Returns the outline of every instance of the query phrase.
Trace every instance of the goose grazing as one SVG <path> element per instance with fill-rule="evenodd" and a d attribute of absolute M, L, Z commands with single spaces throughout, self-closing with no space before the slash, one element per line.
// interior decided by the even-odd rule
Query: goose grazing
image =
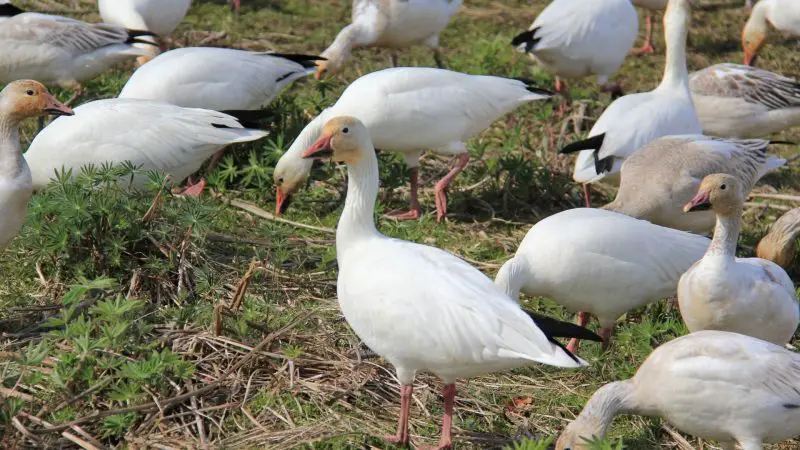
<path fill-rule="evenodd" d="M 359 118 L 369 130 L 376 147 L 381 150 L 401 152 L 410 170 L 410 211 L 391 214 L 398 219 L 415 219 L 422 216 L 417 196 L 419 158 L 424 150 L 432 150 L 443 154 L 456 156 L 456 164 L 449 173 L 436 184 L 435 192 L 437 219 L 441 221 L 447 213 L 446 191 L 450 183 L 469 163 L 469 155 L 465 142 L 488 127 L 495 121 L 524 103 L 549 97 L 550 93 L 521 80 L 490 76 L 478 76 L 431 68 L 394 68 L 374 72 L 363 76 L 348 86 L 335 105 L 325 110 L 305 128 L 276 165 L 274 177 L 277 190 L 276 213 L 282 212 L 290 195 L 300 188 L 311 170 L 311 161 L 301 157 L 303 151 L 318 138 L 324 124 L 332 117 L 346 115 Z"/>
<path fill-rule="evenodd" d="M 619 69 L 634 43 L 638 29 L 638 18 L 634 8 L 629 0 L 611 0 L 586 2 L 582 0 L 554 0 L 537 17 L 529 29 L 513 38 L 512 45 L 528 54 L 546 69 L 556 75 L 556 91 L 563 92 L 566 88 L 563 79 L 575 79 L 593 75 L 597 76 L 597 83 L 607 90 L 620 93 L 621 89 L 618 84 L 610 84 L 609 79 Z"/>
<path fill-rule="evenodd" d="M 584 326 L 589 312 L 598 318 L 605 349 L 609 345 L 613 327 L 617 319 L 628 311 L 675 294 L 679 278 L 689 267 L 702 257 L 710 242 L 706 237 L 659 226 L 615 212 L 597 209 L 579 208 L 555 214 L 535 224 L 522 241 L 514 257 L 502 265 L 494 282 L 511 297 L 517 299 L 521 292 L 527 295 L 548 297 L 572 312 L 579 312 L 579 325 Z M 577 343 L 573 341 L 567 348 L 574 352 Z"/>
<path fill-rule="evenodd" d="M 108 99 L 90 102 L 75 108 L 75 116 L 57 118 L 36 136 L 25 155 L 32 172 L 34 189 L 42 189 L 64 169 L 77 175 L 82 167 L 90 164 L 97 166 L 107 163 L 120 164 L 129 161 L 135 166 L 168 174 L 174 182 L 178 183 L 199 169 L 204 161 L 216 152 L 231 144 L 257 140 L 267 135 L 265 131 L 243 128 L 235 117 L 209 110 L 184 108 L 168 104 L 136 99 Z M 185 192 L 190 195 L 200 195 L 204 185 L 202 181 Z M 139 176 L 133 182 L 132 187 L 141 188 L 147 180 L 147 176 Z"/>
<path fill-rule="evenodd" d="M 17 234 L 25 221 L 28 202 L 32 194 L 32 186 L 31 173 L 22 154 L 19 139 L 19 128 L 24 119 L 46 115 L 72 115 L 72 110 L 56 100 L 41 83 L 30 80 L 20 80 L 8 84 L 0 93 L 0 250 L 4 250 Z"/>
<path fill-rule="evenodd" d="M 700 135 L 682 136 L 670 136 L 657 139 L 638 150 L 622 164 L 620 186 L 615 200 L 602 208 L 646 220 L 658 225 L 698 233 L 705 233 L 711 230 L 716 222 L 714 212 L 706 210 L 684 213 L 683 206 L 694 198 L 704 177 L 716 173 L 732 174 L 742 181 L 743 192 L 749 193 L 759 179 L 767 173 L 784 165 L 786 160 L 767 155 L 769 141 L 759 140 L 728 140 Z"/>
<path fill-rule="evenodd" d="M 745 138 L 762 137 L 793 127 L 800 126 L 800 81 L 750 66 L 726 63 L 718 64 L 696 72 L 690 76 L 690 87 L 694 104 L 705 133 L 717 136 Z"/>
<path fill-rule="evenodd" d="M 760 51 L 765 44 L 768 32 L 768 24 L 783 34 L 787 35 L 800 36 L 800 3 L 794 0 L 760 0 L 753 7 L 749 18 L 744 27 L 742 34 L 742 43 L 744 54 L 744 64 L 749 65 L 753 64 Z"/>
<path fill-rule="evenodd" d="M 483 274 L 468 263 L 440 249 L 384 236 L 376 229 L 373 216 L 379 185 L 378 160 L 366 126 L 354 117 L 335 117 L 325 124 L 318 140 L 303 153 L 304 158 L 326 158 L 345 163 L 348 169 L 348 189 L 344 208 L 336 230 L 336 245 L 338 268 L 337 294 L 340 307 L 348 323 L 363 342 L 393 365 L 401 386 L 401 411 L 397 434 L 389 439 L 402 444 L 408 444 L 408 415 L 415 374 L 421 371 L 431 371 L 443 380 L 445 405 L 439 449 L 451 448 L 451 428 L 456 379 L 519 367 L 537 362 L 560 367 L 572 368 L 586 365 L 555 340 Z M 557 328 L 561 336 L 586 334 L 588 330 L 550 319 L 547 326 Z"/>
<path fill-rule="evenodd" d="M 770 228 L 768 234 L 763 237 L 758 244 L 756 251 L 757 257 L 771 261 L 787 269 L 790 267 L 794 259 L 796 247 L 796 240 L 800 233 L 800 208 L 795 208 L 783 214 Z"/>
<path fill-rule="evenodd" d="M 567 426 L 556 442 L 555 450 L 588 450 L 586 440 L 604 436 L 617 414 L 636 414 L 662 418 L 683 432 L 705 439 L 718 441 L 723 450 L 735 450 L 737 441 L 742 450 L 763 450 L 763 443 L 775 443 L 797 436 L 800 431 L 800 355 L 773 344 L 740 334 L 718 331 L 702 331 L 684 336 L 663 344 L 654 350 L 631 379 L 607 384 L 596 391 L 577 418 Z"/>
<path fill-rule="evenodd" d="M 560 152 L 566 154 L 580 151 L 576 160 L 573 178 L 576 182 L 583 183 L 586 205 L 590 207 L 589 184 L 613 175 L 612 181 L 616 181 L 623 161 L 644 145 L 662 136 L 702 133 L 702 128 L 693 105 L 688 85 L 688 73 L 686 65 L 686 40 L 691 14 L 690 0 L 670 0 L 664 18 L 667 52 L 664 76 L 658 87 L 653 91 L 628 95 L 615 100 L 602 114 L 591 130 L 587 139 L 567 145 Z"/>
<path fill-rule="evenodd" d="M 144 50 L 135 47 L 135 45 L 154 46 L 152 36 L 143 31 L 134 31 L 110 24 L 92 24 L 65 17 L 23 11 L 7 2 L 0 9 L 0 14 L 4 17 L 0 31 L 0 83 L 9 83 L 18 79 L 35 79 L 46 85 L 56 86 L 75 90 L 74 101 L 82 92 L 82 83 L 95 77 L 115 64 L 146 54 Z"/>
<path fill-rule="evenodd" d="M 681 277 L 678 287 L 678 298 L 681 314 L 690 331 L 709 330 L 719 330 L 740 333 L 780 345 L 788 343 L 794 334 L 800 321 L 800 308 L 792 281 L 781 267 L 770 261 L 758 258 L 736 258 L 736 251 L 745 196 L 741 182 L 733 176 L 725 174 L 712 174 L 704 179 L 695 197 L 686 205 L 685 210 L 711 209 L 718 219 L 712 242 L 703 258 Z"/>
<path fill-rule="evenodd" d="M 133 98 L 154 100 L 189 108 L 201 108 L 219 111 L 256 111 L 267 105 L 286 87 L 295 80 L 312 74 L 320 57 L 301 55 L 253 52 L 233 49 L 190 47 L 165 52 L 135 71 L 120 93 L 119 98 Z"/>
<path fill-rule="evenodd" d="M 439 33 L 446 27 L 461 5 L 462 0 L 353 0 L 352 9 L 352 23 L 341 30 L 333 42 L 322 54 L 326 60 L 318 64 L 316 75 L 317 79 L 336 74 L 342 70 L 353 49 L 359 47 L 378 47 L 390 49 L 392 65 L 397 66 L 396 50 L 417 45 L 424 45 L 432 49 L 437 67 L 443 68 L 439 45 Z"/>
<path fill-rule="evenodd" d="M 152 46 L 147 48 L 149 54 L 139 62 L 143 62 L 158 55 L 159 51 L 167 51 L 166 39 L 172 34 L 186 15 L 191 5 L 191 0 L 98 0 L 99 12 L 104 22 L 118 25 L 129 29 L 146 30 L 155 34 L 160 37 L 160 49 Z"/>

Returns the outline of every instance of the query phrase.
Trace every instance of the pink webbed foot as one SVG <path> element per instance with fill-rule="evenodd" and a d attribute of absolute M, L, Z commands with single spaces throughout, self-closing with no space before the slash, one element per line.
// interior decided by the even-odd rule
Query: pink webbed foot
<path fill-rule="evenodd" d="M 202 194 L 205 188 L 206 184 L 205 180 L 201 179 L 197 183 L 191 184 L 182 189 L 178 190 L 177 193 L 192 197 L 199 198 Z"/>

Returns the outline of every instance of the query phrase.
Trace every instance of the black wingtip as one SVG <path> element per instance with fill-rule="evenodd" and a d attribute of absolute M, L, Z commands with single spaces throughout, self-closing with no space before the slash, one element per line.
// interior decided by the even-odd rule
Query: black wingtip
<path fill-rule="evenodd" d="M 158 43 L 154 41 L 158 36 L 152 32 L 141 30 L 126 29 L 128 35 L 128 39 L 124 42 L 127 44 L 138 44 L 149 45 L 153 46 L 158 47 Z M 141 37 L 150 37 L 155 39 L 150 40 L 138 39 Z"/>
<path fill-rule="evenodd" d="M 595 170 L 598 175 L 603 173 L 610 172 L 613 170 L 614 159 L 613 155 L 608 156 L 604 158 L 600 159 L 598 151 L 594 151 L 593 155 L 595 164 Z"/>
<path fill-rule="evenodd" d="M 271 56 L 280 57 L 292 61 L 301 65 L 305 68 L 313 68 L 317 66 L 316 62 L 327 60 L 324 57 L 316 55 L 297 54 L 281 53 L 266 53 Z"/>
<path fill-rule="evenodd" d="M 553 92 L 543 88 L 537 87 L 535 81 L 527 78 L 521 77 L 512 77 L 516 80 L 522 82 L 526 85 L 526 89 L 530 92 L 537 94 L 551 96 L 555 94 Z"/>
<path fill-rule="evenodd" d="M 261 124 L 263 120 L 270 116 L 270 112 L 265 109 L 261 109 L 257 110 L 231 110 L 219 111 L 225 114 L 235 117 L 245 128 L 254 128 L 256 129 L 261 128 Z"/>
<path fill-rule="evenodd" d="M 559 152 L 561 154 L 568 154 L 585 150 L 598 150 L 602 147 L 605 137 L 605 133 L 599 135 L 593 136 L 583 140 L 574 142 L 563 147 Z"/>
<path fill-rule="evenodd" d="M 771 145 L 798 145 L 796 142 L 779 140 L 770 140 L 769 143 Z"/>
<path fill-rule="evenodd" d="M 524 52 L 528 53 L 532 51 L 540 40 L 540 38 L 535 37 L 535 34 L 539 27 L 523 32 L 516 36 L 512 40 L 512 46 L 517 47 L 523 44 L 525 44 Z"/>
<path fill-rule="evenodd" d="M 575 338 L 581 340 L 586 340 L 598 342 L 602 342 L 602 338 L 597 334 L 586 328 L 569 322 L 565 322 L 530 311 L 525 311 L 542 331 L 546 335 L 550 338 Z"/>
<path fill-rule="evenodd" d="M 25 10 L 18 7 L 9 3 L 0 5 L 0 17 L 11 17 L 15 16 L 19 14 L 25 13 Z"/>

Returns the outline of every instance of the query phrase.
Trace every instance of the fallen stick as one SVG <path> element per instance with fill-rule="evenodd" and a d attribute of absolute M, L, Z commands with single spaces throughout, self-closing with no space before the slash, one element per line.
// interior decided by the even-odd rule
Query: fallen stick
<path fill-rule="evenodd" d="M 335 230 L 331 228 L 314 226 L 301 223 L 281 218 L 274 215 L 252 204 L 234 199 L 227 199 L 228 203 L 232 206 L 236 207 L 259 217 L 272 221 L 289 225 L 300 228 L 331 234 L 335 234 Z"/>

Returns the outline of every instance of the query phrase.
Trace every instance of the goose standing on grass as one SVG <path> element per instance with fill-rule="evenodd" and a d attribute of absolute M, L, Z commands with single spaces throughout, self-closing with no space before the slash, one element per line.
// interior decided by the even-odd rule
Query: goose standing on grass
<path fill-rule="evenodd" d="M 675 339 L 656 348 L 645 361 L 632 379 L 609 383 L 596 391 L 577 418 L 567 426 L 556 442 L 556 450 L 582 450 L 587 448 L 586 439 L 605 436 L 617 414 L 632 414 L 660 417 L 683 432 L 705 439 L 718 441 L 724 450 L 735 450 L 737 442 L 743 450 L 763 450 L 763 443 L 777 443 L 800 434 L 800 355 L 773 344 L 740 334 L 718 331 L 702 331 Z"/>
<path fill-rule="evenodd" d="M 749 193 L 759 179 L 767 173 L 784 165 L 786 160 L 767 155 L 769 140 L 728 140 L 700 135 L 682 136 L 670 136 L 657 139 L 638 150 L 622 164 L 620 186 L 615 200 L 602 208 L 646 220 L 657 225 L 698 233 L 705 233 L 711 230 L 716 222 L 714 213 L 707 210 L 685 213 L 682 208 L 694 198 L 704 177 L 716 173 L 732 174 L 742 181 L 743 192 Z"/>
<path fill-rule="evenodd" d="M 609 345 L 613 327 L 617 319 L 628 311 L 675 294 L 679 278 L 689 267 L 702 257 L 710 242 L 706 237 L 659 226 L 615 212 L 586 208 L 578 208 L 553 215 L 539 222 L 531 228 L 521 243 L 514 257 L 503 265 L 496 276 L 495 283 L 516 300 L 521 292 L 527 295 L 547 297 L 571 311 L 579 313 L 579 325 L 585 326 L 588 312 L 598 317 L 605 349 Z M 569 343 L 568 350 L 575 351 L 577 342 Z"/>
<path fill-rule="evenodd" d="M 389 439 L 405 445 L 409 443 L 408 417 L 414 379 L 417 372 L 430 371 L 444 380 L 444 416 L 438 449 L 451 448 L 451 429 L 456 380 L 528 365 L 536 362 L 560 367 L 575 368 L 586 364 L 566 350 L 482 273 L 464 261 L 440 249 L 384 236 L 376 229 L 373 216 L 379 185 L 378 163 L 368 128 L 357 119 L 350 117 L 336 117 L 325 124 L 318 140 L 302 154 L 306 158 L 326 158 L 345 163 L 348 169 L 348 189 L 345 205 L 336 230 L 336 244 L 338 268 L 337 295 L 344 316 L 357 335 L 373 350 L 394 365 L 401 387 L 401 412 L 397 433 Z M 587 330 L 550 319 L 547 326 L 558 328 L 562 334 L 584 335 Z"/>
<path fill-rule="evenodd" d="M 352 23 L 341 30 L 333 42 L 321 55 L 327 59 L 319 64 L 316 75 L 317 79 L 337 74 L 342 70 L 353 49 L 359 47 L 381 47 L 391 50 L 391 60 L 393 68 L 397 66 L 397 50 L 417 45 L 424 45 L 432 49 L 437 67 L 443 68 L 439 44 L 439 33 L 444 29 L 461 6 L 462 0 L 353 0 L 352 9 Z"/>
<path fill-rule="evenodd" d="M 770 228 L 768 234 L 763 237 L 758 244 L 756 251 L 757 257 L 771 261 L 787 269 L 790 267 L 794 259 L 796 247 L 796 240 L 800 233 L 800 208 L 795 208 L 782 215 Z"/>
<path fill-rule="evenodd" d="M 71 109 L 57 101 L 42 84 L 31 80 L 20 80 L 8 84 L 0 93 L 0 250 L 4 250 L 21 229 L 26 217 L 28 202 L 32 194 L 31 172 L 22 155 L 19 139 L 19 128 L 24 119 L 46 115 L 72 115 Z"/>
<path fill-rule="evenodd" d="M 155 34 L 160 37 L 160 52 L 166 51 L 168 47 L 166 39 L 172 34 L 186 15 L 191 5 L 191 0 L 98 0 L 99 12 L 104 22 L 118 25 L 129 29 L 146 30 Z M 139 61 L 143 63 L 159 54 L 159 48 L 150 46 L 146 48 L 148 55 Z"/>
<path fill-rule="evenodd" d="M 219 111 L 257 111 L 271 102 L 285 88 L 295 80 L 313 74 L 319 56 L 254 52 L 223 48 L 189 47 L 165 52 L 135 71 L 120 93 L 119 98 L 134 98 L 154 100 L 189 108 L 201 108 Z"/>
<path fill-rule="evenodd" d="M 530 28 L 513 39 L 512 44 L 529 55 L 546 69 L 556 75 L 556 91 L 561 92 L 567 90 L 563 79 L 576 79 L 596 74 L 598 84 L 605 90 L 621 93 L 620 85 L 609 83 L 609 78 L 617 72 L 634 43 L 638 29 L 638 18 L 630 0 L 611 0 L 586 2 L 582 0 L 553 0 L 536 18 Z"/>
<path fill-rule="evenodd" d="M 695 197 L 686 206 L 685 210 L 711 209 L 718 219 L 712 242 L 703 258 L 682 276 L 678 286 L 678 300 L 682 317 L 691 332 L 702 330 L 721 330 L 744 334 L 783 346 L 791 340 L 800 322 L 800 307 L 792 281 L 781 267 L 770 261 L 758 258 L 737 258 L 736 253 L 745 196 L 740 182 L 734 176 L 723 174 L 712 174 L 704 179 Z"/>
<path fill-rule="evenodd" d="M 653 16 L 653 11 L 659 11 L 664 10 L 667 6 L 667 0 L 632 0 L 633 5 L 646 9 L 645 28 L 645 42 L 642 47 L 634 49 L 633 53 L 638 55 L 653 54 L 655 50 L 652 44 Z"/>
<path fill-rule="evenodd" d="M 400 152 L 410 169 L 410 210 L 390 214 L 397 219 L 417 219 L 422 215 L 418 200 L 418 175 L 419 160 L 424 150 L 432 150 L 443 154 L 456 156 L 456 165 L 435 186 L 437 220 L 442 220 L 447 212 L 446 190 L 452 181 L 469 163 L 469 155 L 465 142 L 491 125 L 494 121 L 525 103 L 550 97 L 550 93 L 535 87 L 526 81 L 500 77 L 471 75 L 435 68 L 394 68 L 374 72 L 361 77 L 348 86 L 335 105 L 325 110 L 304 129 L 277 164 L 274 173 L 276 189 L 276 213 L 280 214 L 288 203 L 289 196 L 299 189 L 308 176 L 312 165 L 311 161 L 301 157 L 303 151 L 318 138 L 323 126 L 327 120 L 338 115 L 347 115 L 359 118 L 368 128 L 376 147 L 381 150 Z"/>
<path fill-rule="evenodd" d="M 670 0 L 664 18 L 667 51 L 665 72 L 662 81 L 656 89 L 650 92 L 627 95 L 616 100 L 605 110 L 591 130 L 587 139 L 569 144 L 562 149 L 561 153 L 580 152 L 576 160 L 573 178 L 576 182 L 583 183 L 586 205 L 590 207 L 590 196 L 587 184 L 612 176 L 611 181 L 616 181 L 623 161 L 644 145 L 662 136 L 702 133 L 702 128 L 694 108 L 690 94 L 686 61 L 686 40 L 691 17 L 691 5 L 689 0 Z"/>
<path fill-rule="evenodd" d="M 143 55 L 145 51 L 134 46 L 140 45 L 153 47 L 155 42 L 148 32 L 127 30 L 117 25 L 105 24 L 92 24 L 65 17 L 23 11 L 6 2 L 0 10 L 5 17 L 0 28 L 0 83 L 9 83 L 18 79 L 35 79 L 46 85 L 76 90 L 71 102 L 82 93 L 82 83 L 91 79 L 118 63 Z"/>
<path fill-rule="evenodd" d="M 800 3 L 795 0 L 760 0 L 753 7 L 749 18 L 744 27 L 742 34 L 742 43 L 744 54 L 744 65 L 752 65 L 766 41 L 768 32 L 768 25 L 772 25 L 776 30 L 785 35 L 800 36 Z"/>
<path fill-rule="evenodd" d="M 32 172 L 34 189 L 42 189 L 63 170 L 71 170 L 73 175 L 78 175 L 82 166 L 92 165 L 99 166 L 106 163 L 120 164 L 129 161 L 135 166 L 168 174 L 173 182 L 178 183 L 199 169 L 204 161 L 216 152 L 231 144 L 257 140 L 267 135 L 265 131 L 243 128 L 236 118 L 211 110 L 183 108 L 168 104 L 136 99 L 108 99 L 90 102 L 75 108 L 75 116 L 56 119 L 34 139 L 25 155 Z M 187 195 L 200 195 L 204 185 L 202 181 L 186 190 Z M 134 179 L 132 187 L 139 188 L 145 184 L 147 176 Z"/>
<path fill-rule="evenodd" d="M 747 138 L 767 136 L 800 125 L 800 81 L 764 70 L 744 65 L 724 63 L 715 65 L 693 73 L 690 77 L 690 87 L 694 104 L 705 133 L 717 136 Z"/>

